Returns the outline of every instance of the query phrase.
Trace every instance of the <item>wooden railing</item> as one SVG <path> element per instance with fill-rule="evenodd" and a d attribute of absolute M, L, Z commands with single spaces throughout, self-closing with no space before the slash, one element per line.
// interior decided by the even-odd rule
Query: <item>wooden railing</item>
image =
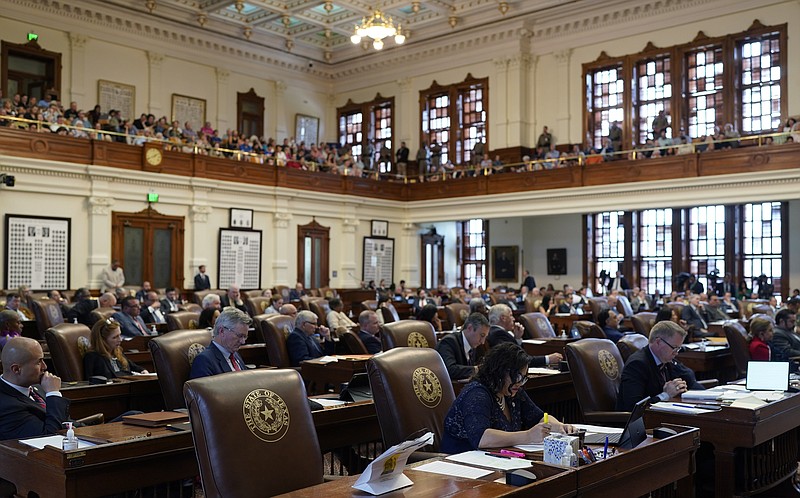
<path fill-rule="evenodd" d="M 99 165 L 124 169 L 213 179 L 251 184 L 400 201 L 413 201 L 473 195 L 485 195 L 686 178 L 761 171 L 771 171 L 800 168 L 800 144 L 754 146 L 641 160 L 620 160 L 591 165 L 584 164 L 549 170 L 519 172 L 417 183 L 411 178 L 409 183 L 339 175 L 280 167 L 220 157 L 163 150 L 161 163 L 154 165 L 147 162 L 145 153 L 152 145 L 143 147 L 99 140 L 83 139 L 0 127 L 0 154 L 74 163 Z"/>

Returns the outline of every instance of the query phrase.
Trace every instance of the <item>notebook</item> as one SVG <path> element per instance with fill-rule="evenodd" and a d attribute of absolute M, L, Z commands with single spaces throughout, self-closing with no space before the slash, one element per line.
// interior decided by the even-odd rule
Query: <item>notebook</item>
<path fill-rule="evenodd" d="M 622 433 L 600 433 L 586 434 L 584 441 L 585 444 L 604 444 L 607 436 L 609 445 L 619 446 L 624 449 L 630 449 L 637 446 L 646 439 L 646 435 L 643 417 L 645 411 L 649 403 L 649 398 L 645 398 L 636 403 L 630 414 L 629 418 Z"/>
<path fill-rule="evenodd" d="M 746 388 L 751 391 L 779 391 L 784 392 L 788 390 L 789 386 L 789 362 L 749 361 L 748 366 L 746 380 Z"/>

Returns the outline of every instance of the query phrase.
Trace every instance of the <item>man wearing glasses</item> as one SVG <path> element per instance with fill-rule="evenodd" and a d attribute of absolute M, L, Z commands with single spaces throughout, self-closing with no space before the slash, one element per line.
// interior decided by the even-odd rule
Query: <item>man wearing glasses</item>
<path fill-rule="evenodd" d="M 324 355 L 333 355 L 335 346 L 330 334 L 330 330 L 324 326 L 318 326 L 318 316 L 312 312 L 307 310 L 298 312 L 295 322 L 295 329 L 287 336 L 287 347 L 291 365 L 294 366 L 299 366 L 302 361 L 318 358 Z"/>
<path fill-rule="evenodd" d="M 696 381 L 695 375 L 691 370 L 675 360 L 686 334 L 681 326 L 671 321 L 663 321 L 654 325 L 650 333 L 648 346 L 631 355 L 624 366 L 616 407 L 618 411 L 631 411 L 636 403 L 645 398 L 650 397 L 652 402 L 665 401 L 689 390 L 701 390 L 705 388 Z"/>
<path fill-rule="evenodd" d="M 469 379 L 477 370 L 479 360 L 477 353 L 486 340 L 490 329 L 489 323 L 486 317 L 480 313 L 472 313 L 465 321 L 461 331 L 446 335 L 437 345 L 436 348 L 444 362 L 451 380 Z"/>
<path fill-rule="evenodd" d="M 247 314 L 234 307 L 228 307 L 221 312 L 214 325 L 211 344 L 201 354 L 197 356 L 192 364 L 190 376 L 191 379 L 247 369 L 244 361 L 238 351 L 248 338 L 248 330 L 252 320 Z"/>

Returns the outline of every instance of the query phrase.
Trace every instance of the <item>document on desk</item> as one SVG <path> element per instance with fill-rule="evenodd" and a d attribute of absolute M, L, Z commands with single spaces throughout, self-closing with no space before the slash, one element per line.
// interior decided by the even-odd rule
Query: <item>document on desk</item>
<path fill-rule="evenodd" d="M 538 444 L 515 445 L 515 447 L 527 453 L 540 452 L 544 452 L 544 443 Z"/>
<path fill-rule="evenodd" d="M 457 462 L 500 470 L 513 470 L 531 467 L 532 463 L 530 460 L 513 457 L 502 457 L 486 455 L 487 451 L 475 450 L 449 456 L 445 459 Z"/>
<path fill-rule="evenodd" d="M 340 400 L 335 399 L 323 398 L 311 398 L 311 400 L 316 402 L 325 407 L 334 407 L 346 405 L 348 402 Z"/>
<path fill-rule="evenodd" d="M 352 487 L 359 490 L 375 495 L 379 495 L 414 484 L 402 471 L 411 453 L 422 447 L 433 443 L 433 433 L 429 432 L 417 439 L 403 442 L 388 449 L 369 464 Z"/>
<path fill-rule="evenodd" d="M 762 400 L 755 396 L 750 395 L 741 398 L 734 401 L 730 406 L 736 408 L 741 408 L 753 410 L 760 408 L 768 404 L 767 402 Z"/>
<path fill-rule="evenodd" d="M 338 362 L 338 358 L 334 356 L 330 356 L 326 355 L 316 359 L 315 361 L 319 363 L 325 364 L 329 363 Z"/>
<path fill-rule="evenodd" d="M 689 414 L 693 415 L 709 413 L 715 411 L 719 411 L 719 407 L 700 408 L 695 405 L 691 405 L 679 403 L 663 402 L 658 402 L 649 406 L 650 410 L 666 412 Z"/>
<path fill-rule="evenodd" d="M 20 442 L 38 449 L 44 449 L 45 446 L 51 446 L 61 450 L 64 437 L 60 435 L 52 435 L 54 436 L 49 436 L 26 439 L 21 439 Z M 81 449 L 95 446 L 97 444 L 82 440 L 79 437 L 78 442 L 78 449 Z"/>
<path fill-rule="evenodd" d="M 420 466 L 414 467 L 414 470 L 451 476 L 473 479 L 477 479 L 493 473 L 491 470 L 481 469 L 452 463 L 444 461 L 435 461 Z"/>
<path fill-rule="evenodd" d="M 543 340 L 533 339 L 528 339 L 526 340 L 522 340 L 523 344 L 528 344 L 539 345 L 546 344 L 547 341 Z"/>
<path fill-rule="evenodd" d="M 587 424 L 572 424 L 574 428 L 579 429 L 583 429 L 589 434 L 593 434 L 597 433 L 604 434 L 613 434 L 622 433 L 624 429 L 623 428 L 611 427 L 600 426 Z"/>
<path fill-rule="evenodd" d="M 541 367 L 529 367 L 528 372 L 529 375 L 551 375 L 560 373 L 559 370 Z"/>

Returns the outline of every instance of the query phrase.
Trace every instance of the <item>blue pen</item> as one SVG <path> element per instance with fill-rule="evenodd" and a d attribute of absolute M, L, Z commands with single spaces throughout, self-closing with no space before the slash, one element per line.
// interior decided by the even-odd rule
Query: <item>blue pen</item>
<path fill-rule="evenodd" d="M 696 407 L 691 405 L 687 405 L 675 403 L 673 403 L 673 406 L 687 408 L 696 408 Z"/>
<path fill-rule="evenodd" d="M 605 438 L 604 452 L 603 456 L 604 460 L 607 458 L 609 442 L 609 439 L 607 435 Z"/>

